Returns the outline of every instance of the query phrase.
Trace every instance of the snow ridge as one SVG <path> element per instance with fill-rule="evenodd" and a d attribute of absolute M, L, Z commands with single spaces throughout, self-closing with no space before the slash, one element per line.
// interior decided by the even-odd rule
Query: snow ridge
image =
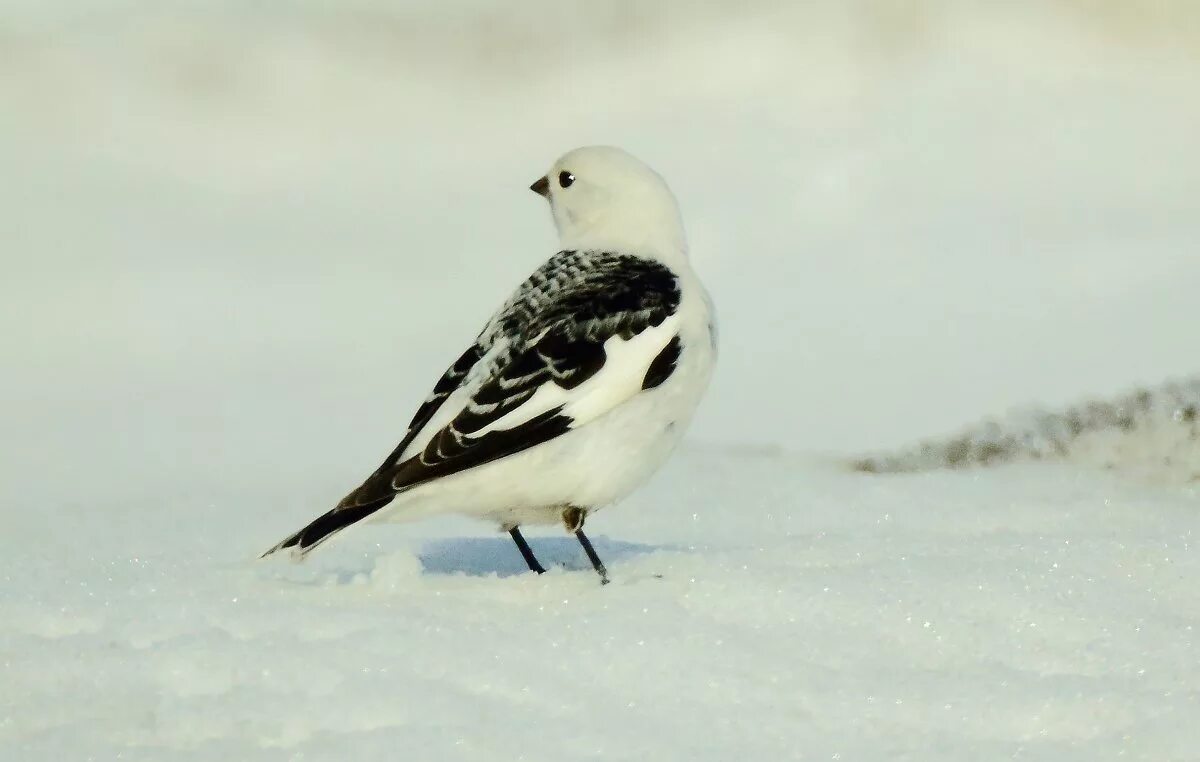
<path fill-rule="evenodd" d="M 964 468 L 1016 461 L 1043 460 L 1072 461 L 1127 473 L 1146 481 L 1176 483 L 1200 482 L 1200 374 L 1153 388 L 1141 388 L 1109 400 L 1089 401 L 1058 412 L 1035 409 L 985 421 L 947 439 L 927 440 L 900 451 L 865 456 L 852 462 L 854 470 L 873 473 L 895 473 Z"/>

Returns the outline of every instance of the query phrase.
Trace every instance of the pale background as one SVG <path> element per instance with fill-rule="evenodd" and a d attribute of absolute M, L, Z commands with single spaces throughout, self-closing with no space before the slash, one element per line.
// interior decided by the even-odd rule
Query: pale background
<path fill-rule="evenodd" d="M 505 294 L 555 247 L 547 210 L 526 187 L 558 153 L 582 143 L 618 143 L 666 175 L 683 204 L 696 263 L 720 307 L 722 366 L 691 439 L 840 452 L 898 444 L 1018 405 L 1064 401 L 1196 371 L 1200 299 L 1200 5 L 1179 3 L 520 3 L 247 3 L 9 2 L 0 17 L 0 243 L 6 400 L 5 489 L 28 490 L 26 479 L 66 460 L 75 479 L 126 490 L 162 475 L 201 482 L 248 464 L 293 480 L 324 466 L 333 440 L 343 444 L 346 463 L 369 463 L 391 443 L 415 403 Z M 39 479 L 38 489 L 66 497 L 80 485 Z"/>

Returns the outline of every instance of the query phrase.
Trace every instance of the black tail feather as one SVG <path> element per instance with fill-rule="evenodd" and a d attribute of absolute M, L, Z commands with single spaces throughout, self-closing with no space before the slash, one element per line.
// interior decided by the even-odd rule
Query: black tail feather
<path fill-rule="evenodd" d="M 334 509 L 321 516 L 299 531 L 265 552 L 263 558 L 285 548 L 296 548 L 296 552 L 303 555 L 339 531 L 369 516 L 384 507 L 394 499 L 394 495 L 390 495 L 369 503 Z"/>

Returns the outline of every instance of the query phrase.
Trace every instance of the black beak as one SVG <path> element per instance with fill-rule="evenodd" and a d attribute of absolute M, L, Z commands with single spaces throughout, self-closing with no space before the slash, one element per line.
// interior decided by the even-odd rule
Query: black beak
<path fill-rule="evenodd" d="M 549 197 L 549 177 L 543 176 L 530 185 L 530 189 L 536 193 L 548 199 Z"/>

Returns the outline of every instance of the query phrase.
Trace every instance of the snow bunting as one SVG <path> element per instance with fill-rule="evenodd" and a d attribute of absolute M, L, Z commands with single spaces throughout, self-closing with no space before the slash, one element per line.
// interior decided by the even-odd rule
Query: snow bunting
<path fill-rule="evenodd" d="M 709 382 L 716 355 L 714 315 L 710 300 L 689 262 L 683 226 L 675 198 L 660 175 L 624 151 L 611 147 L 584 147 L 565 154 L 530 188 L 548 200 L 562 247 L 518 287 L 491 318 L 471 346 L 447 370 L 415 414 L 402 440 L 365 482 L 332 509 L 264 554 L 288 548 L 301 557 L 345 527 L 368 518 L 401 521 L 451 511 L 494 521 L 512 536 L 531 571 L 544 571 L 521 534 L 520 525 L 562 522 L 577 538 L 604 582 L 607 572 L 582 529 L 590 514 L 625 497 L 660 467 L 680 439 Z"/>

